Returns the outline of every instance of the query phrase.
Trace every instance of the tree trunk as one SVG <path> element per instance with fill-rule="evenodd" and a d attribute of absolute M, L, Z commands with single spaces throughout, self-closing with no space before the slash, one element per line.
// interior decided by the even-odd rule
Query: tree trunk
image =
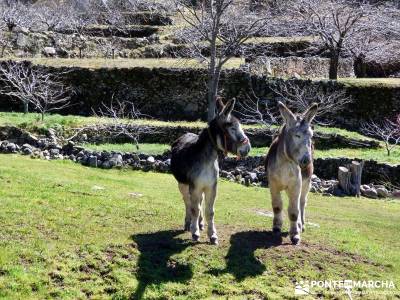
<path fill-rule="evenodd" d="M 27 102 L 23 102 L 23 108 L 24 114 L 27 114 L 29 111 L 29 103 Z"/>
<path fill-rule="evenodd" d="M 336 50 L 331 50 L 330 57 L 329 75 L 329 79 L 333 80 L 337 80 L 338 76 L 339 61 L 340 51 L 335 49 Z"/>
<path fill-rule="evenodd" d="M 217 74 L 216 57 L 216 33 L 217 32 L 213 33 L 213 38 L 210 45 L 210 62 L 208 76 L 208 92 L 207 101 L 208 99 L 207 120 L 208 122 L 212 121 L 215 117 L 216 104 L 216 100 L 218 89 L 219 74 Z"/>
<path fill-rule="evenodd" d="M 41 119 L 42 123 L 44 120 L 44 116 L 45 116 L 44 112 L 41 112 Z"/>
<path fill-rule="evenodd" d="M 366 78 L 367 76 L 367 66 L 365 62 L 365 56 L 363 55 L 359 55 L 361 56 L 357 56 L 354 61 L 354 72 L 357 78 Z"/>

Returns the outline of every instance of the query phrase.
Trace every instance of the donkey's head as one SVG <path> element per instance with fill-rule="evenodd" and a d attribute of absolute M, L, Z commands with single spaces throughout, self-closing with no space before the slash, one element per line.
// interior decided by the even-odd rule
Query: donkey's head
<path fill-rule="evenodd" d="M 235 105 L 235 99 L 230 100 L 226 104 L 223 104 L 222 100 L 218 99 L 217 103 L 218 109 L 218 113 L 213 121 L 211 122 L 210 127 L 212 127 L 213 123 L 216 128 L 215 133 L 216 133 L 215 140 L 219 150 L 237 155 L 241 157 L 245 157 L 250 152 L 251 148 L 250 142 L 248 138 L 244 132 L 238 119 L 231 114 L 233 110 Z"/>
<path fill-rule="evenodd" d="M 279 110 L 285 122 L 285 127 L 284 125 L 283 130 L 285 149 L 285 155 L 294 161 L 302 167 L 307 166 L 312 160 L 312 141 L 313 131 L 310 125 L 316 114 L 318 109 L 318 104 L 314 103 L 302 114 L 298 114 L 296 115 L 281 102 L 278 102 Z"/>

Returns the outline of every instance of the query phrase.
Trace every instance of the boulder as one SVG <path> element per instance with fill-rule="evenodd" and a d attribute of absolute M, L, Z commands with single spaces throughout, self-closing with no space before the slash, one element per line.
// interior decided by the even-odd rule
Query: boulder
<path fill-rule="evenodd" d="M 376 191 L 379 197 L 381 198 L 385 198 L 389 197 L 390 194 L 388 190 L 384 187 L 380 187 L 376 189 Z"/>
<path fill-rule="evenodd" d="M 44 56 L 48 57 L 52 57 L 56 56 L 56 49 L 53 47 L 45 47 L 42 52 Z"/>
<path fill-rule="evenodd" d="M 378 198 L 378 194 L 376 189 L 375 188 L 363 185 L 360 190 L 362 195 L 368 198 L 376 199 Z"/>
<path fill-rule="evenodd" d="M 97 156 L 93 156 L 93 155 L 89 157 L 89 166 L 92 167 L 97 168 L 98 166 L 98 160 Z"/>

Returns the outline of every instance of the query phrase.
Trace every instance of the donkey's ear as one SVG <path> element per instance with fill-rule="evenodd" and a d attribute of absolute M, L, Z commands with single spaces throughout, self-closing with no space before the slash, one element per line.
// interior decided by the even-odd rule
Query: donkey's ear
<path fill-rule="evenodd" d="M 229 101 L 228 102 L 224 107 L 222 111 L 220 112 L 220 116 L 223 116 L 228 117 L 232 112 L 234 108 L 236 102 L 235 98 L 234 98 Z"/>
<path fill-rule="evenodd" d="M 287 124 L 290 126 L 294 124 L 296 120 L 296 118 L 294 114 L 292 113 L 290 109 L 285 106 L 282 102 L 278 101 L 278 107 L 281 115 L 284 119 L 286 124 Z"/>
<path fill-rule="evenodd" d="M 216 103 L 217 111 L 220 112 L 225 108 L 225 106 L 221 97 L 217 97 L 216 99 Z"/>
<path fill-rule="evenodd" d="M 311 123 L 315 116 L 316 116 L 318 109 L 318 104 L 314 102 L 311 105 L 305 113 L 304 111 L 303 118 L 303 119 L 309 123 Z"/>

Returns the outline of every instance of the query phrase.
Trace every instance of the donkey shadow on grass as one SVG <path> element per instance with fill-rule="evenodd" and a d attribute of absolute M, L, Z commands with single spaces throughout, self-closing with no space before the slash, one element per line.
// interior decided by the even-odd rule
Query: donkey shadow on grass
<path fill-rule="evenodd" d="M 179 230 L 168 230 L 151 233 L 133 235 L 132 238 L 137 245 L 140 254 L 137 265 L 138 269 L 136 277 L 137 276 L 139 283 L 135 293 L 131 295 L 131 299 L 142 299 L 147 286 L 154 284 L 159 284 L 167 282 L 173 282 L 184 283 L 190 280 L 193 275 L 192 267 L 187 264 L 183 264 L 172 259 L 171 256 L 180 253 L 193 244 L 193 242 L 179 238 L 177 237 L 185 231 Z"/>
<path fill-rule="evenodd" d="M 241 281 L 248 277 L 254 277 L 263 274 L 266 270 L 265 266 L 255 255 L 255 251 L 258 249 L 267 249 L 279 246 L 282 244 L 282 237 L 285 237 L 289 234 L 286 232 L 282 233 L 280 237 L 275 236 L 272 231 L 244 231 L 233 234 L 230 239 L 230 247 L 225 258 L 227 263 L 226 269 L 213 269 L 208 272 L 214 276 L 218 276 L 225 273 L 232 273 L 236 280 Z"/>

